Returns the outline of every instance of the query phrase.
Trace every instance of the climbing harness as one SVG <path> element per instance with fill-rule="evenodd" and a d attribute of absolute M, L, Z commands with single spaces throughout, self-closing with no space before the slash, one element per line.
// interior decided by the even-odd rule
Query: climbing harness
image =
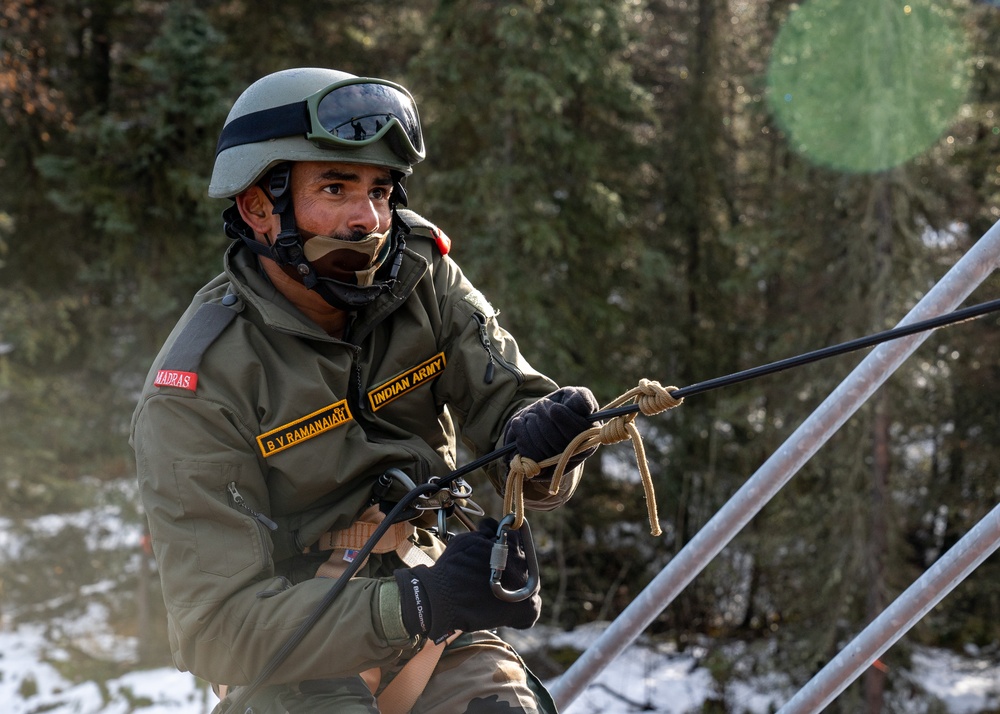
<path fill-rule="evenodd" d="M 313 549 L 331 553 L 327 560 L 317 569 L 316 577 L 337 578 L 342 574 L 347 564 L 355 559 L 355 554 L 369 541 L 384 516 L 376 504 L 367 509 L 347 529 L 333 530 L 322 533 Z M 376 543 L 371 552 L 378 554 L 393 552 L 409 567 L 420 565 L 432 565 L 434 560 L 416 545 L 413 538 L 416 533 L 416 528 L 410 521 L 402 520 L 393 524 L 389 529 Z"/>
<path fill-rule="evenodd" d="M 500 524 L 491 560 L 490 584 L 495 596 L 502 598 L 527 599 L 538 586 L 538 569 L 529 529 L 523 515 L 523 480 L 536 476 L 551 464 L 555 466 L 550 492 L 557 492 L 566 467 L 572 457 L 596 446 L 632 439 L 644 485 L 652 533 L 657 536 L 656 510 L 644 451 L 633 419 L 637 412 L 652 415 L 677 406 L 688 396 L 702 393 L 932 329 L 973 319 L 1000 309 L 999 299 L 965 308 L 796 356 L 680 388 L 664 387 L 649 380 L 642 380 L 639 385 L 590 416 L 592 422 L 608 421 L 605 425 L 588 428 L 570 443 L 561 455 L 537 463 L 517 456 L 515 444 L 509 444 L 470 462 L 447 475 L 417 486 L 399 469 L 390 469 L 382 477 L 390 483 L 394 479 L 412 487 L 375 528 L 366 542 L 306 620 L 294 631 L 252 682 L 221 702 L 217 710 L 220 714 L 242 712 L 253 693 L 269 679 L 329 608 L 393 524 L 413 516 L 405 512 L 422 498 L 426 508 L 437 508 L 430 503 L 443 503 L 439 513 L 463 500 L 467 509 L 472 488 L 467 490 L 462 477 L 504 456 L 512 455 L 505 496 L 505 515 Z M 516 591 L 506 591 L 499 583 L 506 564 L 510 528 L 519 529 L 528 559 L 528 584 Z M 449 493 L 440 501 L 435 501 L 436 495 L 446 489 Z"/>

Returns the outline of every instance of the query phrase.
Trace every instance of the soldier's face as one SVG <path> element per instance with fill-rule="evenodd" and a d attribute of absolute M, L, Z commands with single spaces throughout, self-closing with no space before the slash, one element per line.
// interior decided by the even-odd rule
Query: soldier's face
<path fill-rule="evenodd" d="M 315 162 L 298 162 L 293 165 L 291 176 L 293 204 L 297 226 L 304 240 L 316 235 L 324 235 L 347 240 L 358 240 L 372 233 L 382 233 L 389 229 L 391 218 L 389 203 L 392 187 L 392 180 L 388 169 L 362 164 Z"/>

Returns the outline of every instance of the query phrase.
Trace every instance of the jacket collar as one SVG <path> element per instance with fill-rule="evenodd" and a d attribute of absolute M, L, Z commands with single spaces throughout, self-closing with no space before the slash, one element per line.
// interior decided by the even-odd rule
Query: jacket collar
<path fill-rule="evenodd" d="M 257 257 L 238 240 L 232 244 L 226 252 L 224 259 L 225 272 L 232 284 L 234 292 L 247 304 L 257 311 L 266 325 L 278 331 L 312 339 L 335 342 L 339 340 L 330 336 L 314 322 L 308 318 L 277 290 L 260 269 Z M 403 260 L 396 283 L 391 291 L 378 297 L 373 303 L 358 312 L 351 331 L 351 342 L 359 342 L 378 324 L 402 304 L 413 291 L 429 267 L 426 259 L 406 247 L 403 252 Z"/>

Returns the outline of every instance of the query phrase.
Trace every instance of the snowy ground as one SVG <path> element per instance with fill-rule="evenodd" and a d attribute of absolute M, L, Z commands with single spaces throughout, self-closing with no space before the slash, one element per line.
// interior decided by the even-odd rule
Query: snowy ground
<path fill-rule="evenodd" d="M 47 642 L 40 627 L 21 627 L 11 631 L 0 631 L 0 702 L 7 702 L 2 711 L 12 714 L 132 714 L 208 714 L 216 703 L 215 695 L 194 677 L 168 669 L 137 671 L 104 683 L 67 681 L 52 664 L 67 655 Z M 644 711 L 684 714 L 700 711 L 707 698 L 720 696 L 708 671 L 699 665 L 697 647 L 681 655 L 668 646 L 655 647 L 634 646 L 612 663 L 564 714 L 622 714 Z M 961 657 L 941 651 L 920 650 L 915 657 L 914 680 L 943 701 L 949 714 L 975 714 L 1000 708 L 1000 666 L 972 657 Z M 737 714 L 765 714 L 776 710 L 791 695 L 781 682 L 762 680 L 732 684 L 724 693 L 727 711 Z M 554 636 L 553 645 L 583 646 L 597 634 L 595 628 Z M 905 708 L 916 713 L 927 710 L 925 705 Z"/>

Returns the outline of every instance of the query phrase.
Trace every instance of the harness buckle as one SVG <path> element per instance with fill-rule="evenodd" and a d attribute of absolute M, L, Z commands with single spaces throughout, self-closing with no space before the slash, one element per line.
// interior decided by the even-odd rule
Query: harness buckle
<path fill-rule="evenodd" d="M 447 518 L 453 515 L 457 517 L 469 531 L 477 529 L 471 517 L 481 517 L 485 515 L 485 510 L 469 498 L 473 492 L 471 485 L 462 478 L 457 478 L 448 485 L 431 494 L 422 494 L 414 508 L 421 511 L 437 511 L 438 526 L 438 536 L 444 540 L 448 540 Z M 427 482 L 432 484 L 440 480 L 438 477 L 433 477 Z"/>

